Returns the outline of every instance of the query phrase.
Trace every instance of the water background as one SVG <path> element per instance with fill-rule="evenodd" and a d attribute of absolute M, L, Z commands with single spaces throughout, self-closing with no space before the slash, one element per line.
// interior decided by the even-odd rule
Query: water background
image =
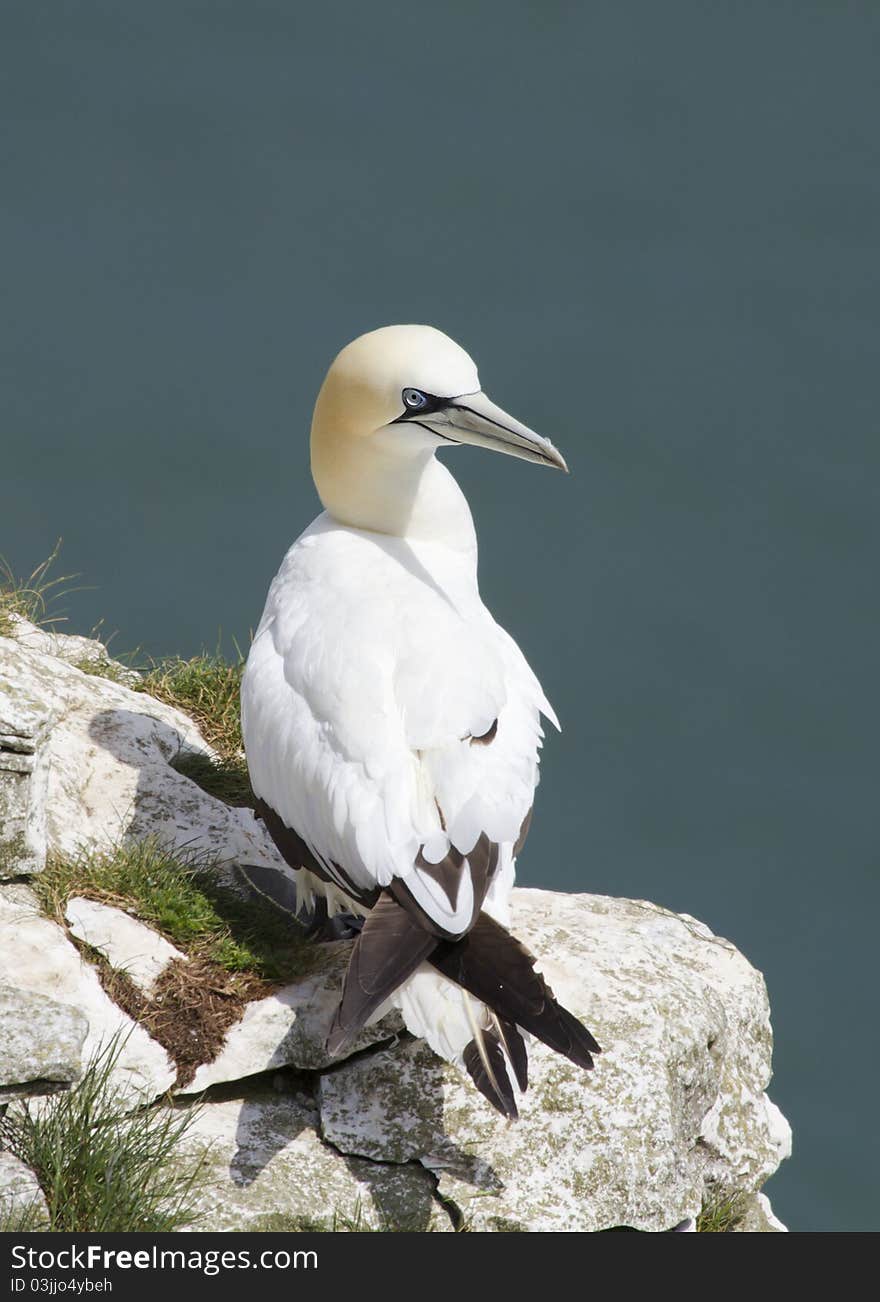
<path fill-rule="evenodd" d="M 880 340 L 880 9 L 869 3 L 485 2 L 298 4 L 276 0 L 49 3 L 0 2 L 0 552 L 25 573 L 64 535 L 63 565 L 95 586 L 68 599 L 69 629 L 86 633 L 102 617 L 116 649 L 185 654 L 248 637 L 282 552 L 318 510 L 308 471 L 307 431 L 314 394 L 336 349 L 363 330 L 395 321 L 430 321 L 473 352 L 490 395 L 565 451 L 571 478 L 468 448 L 447 459 L 469 496 L 479 527 L 483 597 L 528 653 L 565 725 L 548 743 L 537 811 L 520 876 L 528 884 L 647 898 L 696 915 L 736 942 L 768 978 L 776 1037 L 774 1097 L 794 1125 L 795 1155 L 768 1187 L 779 1215 L 796 1229 L 879 1229 L 877 1098 L 878 754 L 878 344 Z"/>

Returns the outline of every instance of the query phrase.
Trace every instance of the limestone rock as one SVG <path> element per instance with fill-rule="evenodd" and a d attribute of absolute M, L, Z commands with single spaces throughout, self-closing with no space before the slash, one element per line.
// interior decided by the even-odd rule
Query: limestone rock
<path fill-rule="evenodd" d="M 732 945 L 693 920 L 640 902 L 519 889 L 513 896 L 513 931 L 529 944 L 556 995 L 591 1027 L 605 1050 L 592 1073 L 584 1073 L 540 1044 L 530 1045 L 531 1078 L 518 1125 L 500 1119 L 458 1072 L 439 1061 L 422 1043 L 410 1042 L 348 1062 L 320 1079 L 323 1134 L 342 1151 L 383 1161 L 420 1161 L 440 1177 L 440 1193 L 456 1204 L 474 1229 L 595 1230 L 624 1225 L 643 1230 L 667 1230 L 697 1215 L 704 1200 L 720 1188 L 754 1192 L 788 1154 L 791 1132 L 763 1093 L 770 1077 L 771 1032 L 764 980 Z"/>
<path fill-rule="evenodd" d="M 384 1166 L 338 1154 L 319 1139 L 317 1113 L 310 1095 L 302 1092 L 279 1093 L 264 1085 L 244 1098 L 199 1104 L 183 1147 L 186 1161 L 207 1150 L 203 1171 L 207 1181 L 196 1200 L 202 1217 L 191 1228 L 198 1231 L 258 1231 L 307 1229 L 367 1229 L 451 1230 L 449 1217 L 433 1198 L 434 1180 L 419 1166 Z"/>
<path fill-rule="evenodd" d="M 0 684 L 0 880 L 37 873 L 44 867 L 47 847 L 47 802 L 49 773 L 44 743 L 54 719 L 53 711 L 49 702 L 31 697 L 24 688 L 4 691 Z"/>
<path fill-rule="evenodd" d="M 125 838 L 140 839 L 153 834 L 170 845 L 205 851 L 225 861 L 279 866 L 280 860 L 266 832 L 249 810 L 227 807 L 170 766 L 182 752 L 212 753 L 195 724 L 181 712 L 113 680 L 92 675 L 36 646 L 32 632 L 20 640 L 0 637 L 0 720 L 9 717 L 16 702 L 25 701 L 34 719 L 52 719 L 32 741 L 34 761 L 46 769 L 48 787 L 40 808 L 45 808 L 47 849 L 69 854 L 112 847 Z M 14 845 L 6 857 L 14 862 L 17 852 Z M 34 871 L 25 867 L 8 874 Z"/>
<path fill-rule="evenodd" d="M 10 1153 L 0 1151 L 0 1232 L 10 1232 L 20 1225 L 29 1230 L 40 1228 L 48 1222 L 48 1210 L 43 1193 L 33 1172 Z"/>
<path fill-rule="evenodd" d="M 151 995 L 155 984 L 169 962 L 174 959 L 185 960 L 186 956 L 150 927 L 127 914 L 123 910 L 81 897 L 73 897 L 68 902 L 65 915 L 72 935 L 98 950 L 114 968 L 125 973 L 134 984 L 147 995 Z"/>
<path fill-rule="evenodd" d="M 59 659 L 76 666 L 89 665 L 101 670 L 111 669 L 114 676 L 130 685 L 138 682 L 141 676 L 136 670 L 128 668 L 111 657 L 106 647 L 100 640 L 79 635 L 62 634 L 50 628 L 37 626 L 20 616 L 12 615 L 15 640 L 28 649 L 44 655 Z"/>
<path fill-rule="evenodd" d="M 88 1030 L 87 1021 L 75 1008 L 23 989 L 0 984 L 0 1086 L 24 1084 L 41 1081 L 70 1083 L 80 1076 L 83 1046 Z"/>
<path fill-rule="evenodd" d="M 80 1068 L 116 1035 L 121 1044 L 113 1082 L 120 1094 L 134 1105 L 153 1099 L 168 1090 L 177 1075 L 165 1051 L 111 1001 L 102 988 L 95 970 L 85 963 L 60 927 L 39 914 L 36 899 L 15 887 L 0 887 L 0 983 L 12 991 L 11 999 L 42 997 L 70 1008 L 84 1019 L 89 1027 L 82 1044 Z"/>
<path fill-rule="evenodd" d="M 760 1192 L 748 1197 L 742 1216 L 733 1227 L 733 1232 L 739 1232 L 784 1233 L 788 1232 L 787 1228 L 775 1215 L 769 1200 L 765 1194 Z"/>

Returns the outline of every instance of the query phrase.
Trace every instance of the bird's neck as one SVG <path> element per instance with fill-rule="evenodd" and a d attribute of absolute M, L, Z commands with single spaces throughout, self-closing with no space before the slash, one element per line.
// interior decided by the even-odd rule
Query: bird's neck
<path fill-rule="evenodd" d="M 417 541 L 437 542 L 476 557 L 476 535 L 467 501 L 451 473 L 437 460 L 432 449 L 417 449 L 405 455 L 355 437 L 346 440 L 343 448 L 336 439 L 331 449 L 312 443 L 312 473 L 324 507 L 337 521 L 352 527 Z"/>

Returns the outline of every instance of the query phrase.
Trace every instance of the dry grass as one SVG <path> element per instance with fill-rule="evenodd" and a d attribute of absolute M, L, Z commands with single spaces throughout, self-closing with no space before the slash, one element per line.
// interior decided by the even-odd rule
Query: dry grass
<path fill-rule="evenodd" d="M 78 575 L 61 575 L 49 579 L 49 572 L 57 560 L 61 547 L 62 539 L 58 539 L 50 555 L 25 578 L 18 578 L 7 561 L 0 556 L 0 635 L 7 636 L 13 632 L 13 621 L 11 617 L 15 615 L 22 617 L 37 625 L 48 625 L 61 622 L 66 618 L 62 613 L 50 614 L 52 604 L 76 589 L 68 586 Z"/>
<path fill-rule="evenodd" d="M 224 1044 L 227 1032 L 240 1018 L 247 1003 L 273 989 L 271 984 L 245 973 L 231 973 L 207 959 L 173 960 L 167 965 L 149 996 L 136 986 L 125 973 L 112 968 L 102 955 L 75 941 L 97 970 L 107 995 L 165 1049 L 177 1068 L 176 1089 L 190 1084 L 200 1064 L 213 1061 Z"/>

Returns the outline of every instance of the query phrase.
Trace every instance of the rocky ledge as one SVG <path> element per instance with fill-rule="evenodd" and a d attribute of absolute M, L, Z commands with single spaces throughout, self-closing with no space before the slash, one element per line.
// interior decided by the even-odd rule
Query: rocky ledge
<path fill-rule="evenodd" d="M 241 893 L 236 863 L 284 870 L 262 828 L 247 809 L 228 807 L 179 771 L 180 754 L 214 756 L 192 719 L 143 692 L 96 642 L 46 634 L 19 620 L 11 637 L 0 637 L 0 1109 L 40 1108 L 53 1092 L 73 1089 L 95 1052 L 114 1035 L 122 1045 L 113 1069 L 114 1084 L 128 1109 L 150 1103 L 192 1114 L 178 1160 L 204 1159 L 196 1228 L 234 1230 L 308 1227 L 361 1229 L 587 1231 L 623 1227 L 650 1232 L 693 1226 L 702 1209 L 736 1204 L 736 1229 L 781 1230 L 760 1187 L 790 1152 L 790 1129 L 765 1092 L 771 1073 L 772 1039 L 765 982 L 737 949 L 698 921 L 646 902 L 520 889 L 514 893 L 514 930 L 532 949 L 556 994 L 591 1027 L 605 1050 L 589 1075 L 535 1043 L 530 1051 L 532 1080 L 516 1125 L 500 1119 L 470 1085 L 391 1019 L 369 1029 L 345 1060 L 329 1062 L 322 1047 L 347 960 L 347 942 L 318 945 L 302 972 L 283 984 L 256 983 L 201 1059 L 183 1069 L 175 1048 L 139 1010 L 154 1009 L 168 978 L 198 961 L 135 916 L 127 902 L 73 895 L 53 918 L 47 915 L 37 879 L 53 856 L 82 855 L 153 836 L 166 846 L 209 852 L 219 881 Z M 33 1175 L 11 1153 L 0 1153 L 0 1221 L 22 1209 L 39 1212 L 43 1197 Z"/>

